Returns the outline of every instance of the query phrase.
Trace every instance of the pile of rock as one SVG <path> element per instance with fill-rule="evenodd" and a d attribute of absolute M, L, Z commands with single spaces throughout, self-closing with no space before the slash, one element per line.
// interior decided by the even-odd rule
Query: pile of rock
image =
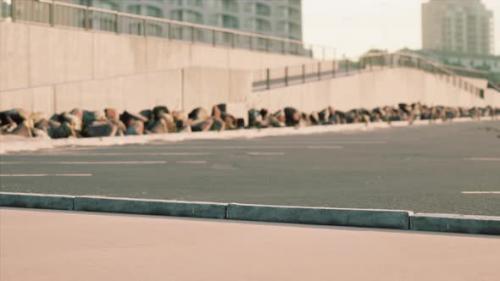
<path fill-rule="evenodd" d="M 270 112 L 266 109 L 251 109 L 248 113 L 248 124 L 241 118 L 237 118 L 229 113 L 225 104 L 214 105 L 210 112 L 203 108 L 197 108 L 186 114 L 180 111 L 171 111 L 165 106 L 159 106 L 136 113 L 125 111 L 121 113 L 112 108 L 107 108 L 102 111 L 89 111 L 76 108 L 70 111 L 56 114 L 47 119 L 42 113 L 30 113 L 21 109 L 16 109 L 0 112 L 0 134 L 8 134 L 29 137 L 51 138 L 55 139 L 74 137 L 100 137 L 187 132 L 218 131 L 248 128 L 289 127 L 378 122 L 408 121 L 412 123 L 416 120 L 451 120 L 455 118 L 475 118 L 500 116 L 500 108 L 484 107 L 461 108 L 440 106 L 427 106 L 416 103 L 414 104 L 401 104 L 394 106 L 378 107 L 370 110 L 362 108 L 345 111 L 340 111 L 330 106 L 319 112 L 306 113 L 292 107 L 287 107 L 275 112 Z"/>
<path fill-rule="evenodd" d="M 266 109 L 253 109 L 249 111 L 249 127 L 264 128 L 270 127 L 303 126 L 326 125 L 361 123 L 407 121 L 412 123 L 416 120 L 451 120 L 455 118 L 471 118 L 478 119 L 481 117 L 494 117 L 500 115 L 500 108 L 485 107 L 483 108 L 474 107 L 470 108 L 456 107 L 434 106 L 429 107 L 418 103 L 410 104 L 402 103 L 395 107 L 391 106 L 378 107 L 370 110 L 363 108 L 354 109 L 347 111 L 343 111 L 337 110 L 331 106 L 319 112 L 305 113 L 291 107 L 287 107 L 281 110 L 271 113 Z"/>

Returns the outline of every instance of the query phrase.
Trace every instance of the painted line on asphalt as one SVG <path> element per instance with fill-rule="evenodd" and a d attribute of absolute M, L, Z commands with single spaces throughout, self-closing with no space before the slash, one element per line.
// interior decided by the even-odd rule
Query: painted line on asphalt
<path fill-rule="evenodd" d="M 90 153 L 82 153 L 68 152 L 66 153 L 50 153 L 42 154 L 44 153 L 30 154 L 18 154 L 15 156 L 43 156 L 41 157 L 48 156 L 204 156 L 211 155 L 214 153 L 190 152 L 112 152 L 94 153 L 96 152 Z"/>
<path fill-rule="evenodd" d="M 463 191 L 460 193 L 468 195 L 482 195 L 499 194 L 500 196 L 500 191 Z"/>
<path fill-rule="evenodd" d="M 5 161 L 1 162 L 0 161 L 0 165 L 10 165 L 33 164 L 56 165 L 154 165 L 167 164 L 167 161 L 52 161 L 44 161 L 40 162 L 34 161 L 13 161 L 11 162 Z"/>
<path fill-rule="evenodd" d="M 155 165 L 166 164 L 169 162 L 165 161 L 62 161 L 58 162 L 51 162 L 55 164 L 70 165 Z"/>
<path fill-rule="evenodd" d="M 343 147 L 341 146 L 307 146 L 307 149 L 323 150 L 338 149 L 343 149 Z"/>
<path fill-rule="evenodd" d="M 283 152 L 247 152 L 247 155 L 252 156 L 282 156 L 286 154 Z"/>
<path fill-rule="evenodd" d="M 204 160 L 194 160 L 190 161 L 176 161 L 177 164 L 186 164 L 201 165 L 208 164 L 208 161 Z"/>
<path fill-rule="evenodd" d="M 272 149 L 306 149 L 307 145 L 267 145 L 261 146 L 257 145 L 243 146 L 212 146 L 209 145 L 205 146 L 194 146 L 172 147 L 164 147 L 160 149 L 157 147 L 142 147 L 141 149 L 147 150 L 150 149 L 164 150 L 166 152 L 159 152 L 155 154 L 164 153 L 170 153 L 169 150 L 180 150 L 178 149 L 187 150 L 197 150 L 201 149 L 209 151 L 212 150 L 249 150 Z"/>
<path fill-rule="evenodd" d="M 480 161 L 493 162 L 500 161 L 500 157 L 474 157 L 470 158 L 465 158 L 465 160 L 472 161 Z"/>
<path fill-rule="evenodd" d="M 69 174 L 0 174 L 0 177 L 92 177 L 93 175 L 94 174 L 86 173 L 79 174 L 75 173 L 71 173 Z"/>
<path fill-rule="evenodd" d="M 343 141 L 339 141 L 319 142 L 299 142 L 293 143 L 295 142 L 283 143 L 283 142 L 280 144 L 289 145 L 329 145 L 348 144 L 386 144 L 389 142 L 385 141 L 359 141 L 341 140 Z"/>

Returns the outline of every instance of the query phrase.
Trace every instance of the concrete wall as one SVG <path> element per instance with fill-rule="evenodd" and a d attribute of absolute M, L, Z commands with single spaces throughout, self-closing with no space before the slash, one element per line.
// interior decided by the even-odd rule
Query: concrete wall
<path fill-rule="evenodd" d="M 172 70 L 147 73 L 121 77 L 60 84 L 55 85 L 0 92 L 0 110 L 20 107 L 28 110 L 42 112 L 49 114 L 70 110 L 76 107 L 92 110 L 99 110 L 107 107 L 111 107 L 122 110 L 138 111 L 158 105 L 165 105 L 174 110 L 180 110 L 189 111 L 199 106 L 209 108 L 218 103 L 243 104 L 251 89 L 251 74 L 247 71 L 212 68 L 193 67 L 180 70 Z"/>
<path fill-rule="evenodd" d="M 414 69 L 398 68 L 393 68 L 362 73 L 352 76 L 314 82 L 253 93 L 248 99 L 248 106 L 258 108 L 264 107 L 273 110 L 289 106 L 293 106 L 305 111 L 316 111 L 324 108 L 328 105 L 332 105 L 338 109 L 343 110 L 362 107 L 369 108 L 386 105 L 396 105 L 401 102 L 411 103 L 420 102 L 430 105 L 463 106 L 481 106 L 490 105 L 500 107 L 500 93 L 493 90 L 486 90 L 484 99 L 479 98 L 479 96 L 456 86 L 443 75 L 435 75 Z M 478 84 L 484 81 L 473 81 Z"/>
<path fill-rule="evenodd" d="M 101 32 L 89 32 L 80 30 L 63 28 L 53 28 L 42 25 L 32 25 L 20 23 L 0 22 L 0 92 L 84 81 L 134 76 L 140 74 L 192 67 L 201 67 L 250 70 L 314 62 L 309 58 L 272 54 L 204 45 L 158 38 L 135 36 Z"/>
<path fill-rule="evenodd" d="M 251 88 L 251 70 L 295 64 L 310 63 L 315 60 L 307 58 L 234 49 L 155 38 L 99 32 L 88 32 L 80 30 L 7 22 L 0 22 L 0 110 L 19 107 L 34 111 L 41 111 L 49 114 L 77 107 L 92 109 L 100 109 L 107 106 L 135 111 L 163 103 L 174 109 L 190 110 L 197 106 L 209 107 L 219 102 L 243 103 Z"/>
<path fill-rule="evenodd" d="M 221 102 L 237 105 L 241 108 L 264 107 L 271 109 L 293 106 L 305 111 L 319 110 L 331 104 L 342 110 L 358 107 L 372 107 L 389 104 L 420 101 L 427 104 L 460 105 L 466 106 L 492 104 L 500 105 L 500 95 L 493 91 L 486 91 L 484 100 L 455 86 L 443 76 L 438 76 L 411 69 L 389 69 L 367 72 L 353 76 L 315 82 L 251 94 L 253 70 L 311 63 L 312 59 L 199 45 L 162 39 L 94 32 L 6 22 L 0 22 L 0 110 L 18 107 L 50 114 L 78 107 L 97 110 L 106 107 L 136 111 L 162 104 L 174 109 L 188 111 L 198 106 L 208 107 Z M 485 86 L 485 80 L 470 81 L 476 85 Z"/>

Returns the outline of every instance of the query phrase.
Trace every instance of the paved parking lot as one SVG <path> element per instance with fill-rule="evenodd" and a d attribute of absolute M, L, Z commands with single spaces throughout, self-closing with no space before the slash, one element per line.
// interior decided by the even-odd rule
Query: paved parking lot
<path fill-rule="evenodd" d="M 2 191 L 109 196 L 289 205 L 397 209 L 404 209 L 422 212 L 455 213 L 500 216 L 500 121 L 486 121 L 402 128 L 383 129 L 361 132 L 229 140 L 208 140 L 92 148 L 77 147 L 0 156 L 0 178 Z"/>

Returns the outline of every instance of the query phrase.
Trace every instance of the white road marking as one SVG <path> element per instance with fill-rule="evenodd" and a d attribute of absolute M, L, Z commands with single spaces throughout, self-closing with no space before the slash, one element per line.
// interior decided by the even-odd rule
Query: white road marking
<path fill-rule="evenodd" d="M 201 164 L 199 165 L 203 164 L 207 164 L 208 162 L 204 160 L 194 160 L 192 161 L 176 161 L 177 164 L 192 164 L 196 165 Z"/>
<path fill-rule="evenodd" d="M 494 157 L 474 157 L 472 158 L 465 158 L 465 160 L 474 161 L 482 161 L 493 162 L 500 161 L 500 158 Z"/>
<path fill-rule="evenodd" d="M 62 161 L 58 162 L 47 162 L 53 164 L 74 165 L 151 165 L 166 164 L 169 162 L 165 161 Z"/>
<path fill-rule="evenodd" d="M 94 175 L 90 173 L 74 174 L 68 173 L 70 174 L 56 174 L 53 176 L 60 177 L 90 177 Z"/>
<path fill-rule="evenodd" d="M 0 164 L 3 165 L 16 165 L 27 164 L 50 165 L 150 165 L 167 164 L 167 161 L 14 161 L 10 162 L 6 161 L 2 161 Z"/>
<path fill-rule="evenodd" d="M 283 143 L 283 142 L 280 144 L 291 145 L 328 145 L 347 144 L 386 144 L 389 142 L 385 141 L 370 141 L 346 140 L 341 140 L 337 141 L 319 142 L 295 142 Z"/>
<path fill-rule="evenodd" d="M 465 194 L 477 195 L 486 194 L 500 194 L 500 191 L 463 191 L 460 193 Z"/>
<path fill-rule="evenodd" d="M 48 174 L 0 174 L 0 177 L 44 177 L 48 176 Z"/>
<path fill-rule="evenodd" d="M 308 146 L 307 149 L 316 149 L 320 150 L 327 149 L 343 149 L 343 147 L 341 146 Z"/>
<path fill-rule="evenodd" d="M 282 156 L 286 154 L 283 152 L 247 152 L 248 155 L 253 156 Z"/>
<path fill-rule="evenodd" d="M 18 154 L 24 156 L 204 156 L 211 155 L 214 153 L 190 152 L 112 152 L 94 153 L 96 152 L 88 153 L 83 153 L 68 152 L 64 153 L 49 153 L 27 154 Z"/>
<path fill-rule="evenodd" d="M 0 174 L 0 177 L 91 177 L 94 175 L 89 173 L 79 174 L 73 173 L 71 174 Z"/>

